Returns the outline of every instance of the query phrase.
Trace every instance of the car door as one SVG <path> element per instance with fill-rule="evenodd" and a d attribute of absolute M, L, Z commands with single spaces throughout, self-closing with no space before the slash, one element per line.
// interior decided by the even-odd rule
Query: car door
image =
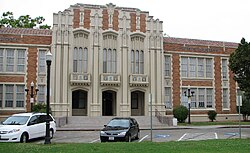
<path fill-rule="evenodd" d="M 39 124 L 38 117 L 37 115 L 34 116 L 32 116 L 29 121 L 27 125 L 27 132 L 29 133 L 29 137 L 30 139 L 39 137 L 39 133 L 38 126 L 39 128 L 38 122 Z"/>
<path fill-rule="evenodd" d="M 130 121 L 130 126 L 131 136 L 134 138 L 136 135 L 136 128 L 133 121 L 131 119 Z"/>
<path fill-rule="evenodd" d="M 45 137 L 46 131 L 46 117 L 48 116 L 44 115 L 39 115 L 39 128 L 38 126 L 39 130 L 39 137 Z"/>

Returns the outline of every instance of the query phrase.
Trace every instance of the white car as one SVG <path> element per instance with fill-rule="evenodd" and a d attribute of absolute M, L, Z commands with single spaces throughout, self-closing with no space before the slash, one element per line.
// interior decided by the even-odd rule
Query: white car
<path fill-rule="evenodd" d="M 46 120 L 47 116 L 46 113 L 18 113 L 20 114 L 15 114 L 7 118 L 5 121 L 1 122 L 0 127 L 0 142 L 27 142 L 31 139 L 42 137 L 45 137 L 46 133 Z M 50 138 L 52 138 L 56 131 L 56 124 L 54 119 L 50 114 L 50 129 L 49 127 L 50 134 Z"/>

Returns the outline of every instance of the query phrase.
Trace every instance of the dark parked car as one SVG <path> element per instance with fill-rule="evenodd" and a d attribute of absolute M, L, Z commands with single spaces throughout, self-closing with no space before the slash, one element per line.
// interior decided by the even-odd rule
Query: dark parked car
<path fill-rule="evenodd" d="M 101 131 L 100 134 L 100 138 L 101 142 L 112 141 L 124 141 L 131 142 L 132 139 L 139 139 L 140 133 L 139 125 L 135 119 L 133 118 L 112 118 L 107 125 L 104 125 L 104 127 Z"/>

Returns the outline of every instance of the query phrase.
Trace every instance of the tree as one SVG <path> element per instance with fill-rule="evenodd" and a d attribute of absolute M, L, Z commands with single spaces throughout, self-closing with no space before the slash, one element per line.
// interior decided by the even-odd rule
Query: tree
<path fill-rule="evenodd" d="M 241 41 L 241 42 L 235 52 L 231 53 L 229 61 L 229 67 L 234 73 L 234 79 L 238 84 L 241 90 L 246 92 L 249 93 L 250 91 L 250 53 L 250 45 L 248 42 L 247 43 L 243 37 Z"/>
<path fill-rule="evenodd" d="M 250 99 L 249 101 L 250 95 L 250 52 L 250 44 L 247 42 L 246 42 L 244 38 L 242 38 L 240 43 L 235 51 L 236 52 L 231 53 L 229 61 L 229 67 L 234 74 L 234 80 L 238 83 L 238 87 L 239 85 L 241 91 L 244 91 L 245 98 L 243 98 L 243 103 L 241 107 L 241 112 L 243 115 L 244 120 L 247 120 L 247 118 L 250 114 Z"/>
<path fill-rule="evenodd" d="M 33 28 L 37 26 L 39 26 L 40 29 L 50 29 L 51 26 L 45 25 L 40 25 L 46 20 L 41 16 L 35 18 L 31 18 L 30 15 L 23 15 L 21 16 L 17 19 L 14 18 L 13 13 L 8 11 L 3 13 L 1 18 L 0 21 L 0 27 L 5 26 L 3 27 L 22 28 Z"/>

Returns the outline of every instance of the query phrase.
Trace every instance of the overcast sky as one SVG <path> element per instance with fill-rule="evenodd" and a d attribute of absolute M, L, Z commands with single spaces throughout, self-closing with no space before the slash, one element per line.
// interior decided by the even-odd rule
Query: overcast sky
<path fill-rule="evenodd" d="M 46 19 L 45 23 L 49 25 L 53 25 L 53 14 L 64 10 L 77 3 L 103 5 L 110 3 L 110 2 L 120 7 L 131 7 L 140 9 L 142 11 L 148 11 L 150 16 L 154 16 L 154 18 L 163 21 L 163 29 L 165 34 L 172 37 L 186 38 L 221 41 L 234 42 L 239 42 L 243 36 L 249 43 L 250 39 L 250 0 L 0 0 L 0 11 L 1 17 L 3 12 L 10 11 L 14 13 L 14 17 L 17 18 L 21 15 L 29 15 L 33 18 L 38 16 L 42 16 Z"/>

